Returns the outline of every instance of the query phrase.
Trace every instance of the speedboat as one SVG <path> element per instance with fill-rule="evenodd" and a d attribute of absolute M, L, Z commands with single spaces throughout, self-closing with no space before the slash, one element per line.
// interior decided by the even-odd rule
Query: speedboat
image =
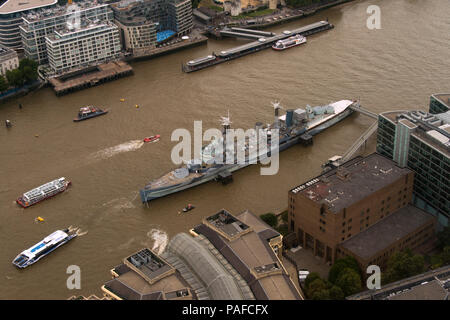
<path fill-rule="evenodd" d="M 158 140 L 159 140 L 160 136 L 161 135 L 157 135 L 153 136 L 147 137 L 142 140 L 145 142 L 154 142 Z"/>

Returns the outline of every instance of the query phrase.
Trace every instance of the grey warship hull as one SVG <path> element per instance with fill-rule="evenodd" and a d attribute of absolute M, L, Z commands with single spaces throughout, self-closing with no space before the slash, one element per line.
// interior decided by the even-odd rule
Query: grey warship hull
<path fill-rule="evenodd" d="M 171 185 L 166 187 L 163 186 L 159 188 L 145 188 L 139 191 L 143 203 L 191 188 L 210 181 L 219 179 L 221 174 L 228 174 L 248 166 L 253 163 L 244 163 L 242 164 L 222 164 L 210 169 L 201 176 L 186 180 L 178 184 Z M 279 141 L 279 150 L 280 152 L 297 144 L 303 139 L 305 134 L 313 136 L 334 125 L 350 115 L 354 111 L 350 108 L 346 107 L 343 111 L 339 113 L 327 120 L 305 129 L 299 131 L 295 134 Z"/>

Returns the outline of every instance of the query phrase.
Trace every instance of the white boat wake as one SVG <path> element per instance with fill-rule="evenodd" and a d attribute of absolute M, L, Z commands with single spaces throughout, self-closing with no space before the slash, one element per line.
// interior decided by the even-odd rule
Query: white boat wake
<path fill-rule="evenodd" d="M 147 234 L 147 235 L 153 242 L 152 251 L 153 251 L 158 254 L 158 255 L 163 253 L 168 243 L 169 238 L 167 233 L 159 229 L 151 229 Z"/>
<path fill-rule="evenodd" d="M 98 160 L 103 159 L 107 159 L 116 155 L 120 153 L 135 151 L 141 148 L 144 144 L 145 143 L 141 140 L 133 140 L 120 144 L 116 146 L 110 147 L 91 154 L 90 158 Z"/>

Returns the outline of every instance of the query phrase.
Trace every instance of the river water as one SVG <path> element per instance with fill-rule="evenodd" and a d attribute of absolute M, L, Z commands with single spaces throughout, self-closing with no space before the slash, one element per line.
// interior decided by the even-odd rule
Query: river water
<path fill-rule="evenodd" d="M 133 76 L 58 98 L 49 87 L 0 105 L 0 259 L 0 299 L 65 299 L 74 294 L 101 294 L 100 286 L 111 277 L 109 271 L 127 255 L 144 247 L 163 249 L 169 238 L 177 233 L 186 231 L 223 207 L 235 214 L 247 209 L 257 214 L 281 210 L 287 207 L 287 193 L 289 189 L 320 173 L 320 165 L 330 157 L 343 152 L 375 121 L 363 115 L 355 114 L 314 138 L 314 145 L 309 147 L 296 146 L 280 154 L 280 170 L 276 176 L 261 176 L 257 165 L 235 172 L 233 183 L 226 186 L 213 182 L 142 205 L 137 191 L 149 181 L 172 169 L 170 154 L 175 142 L 170 141 L 171 132 L 178 127 L 193 131 L 193 120 L 203 120 L 203 129 L 219 127 L 219 119 L 230 111 L 233 128 L 251 128 L 256 121 L 271 122 L 273 112 L 270 102 L 278 99 L 285 108 L 295 108 L 360 97 L 362 106 L 374 112 L 413 108 L 427 110 L 431 93 L 448 92 L 450 80 L 450 4 L 448 0 L 417 1 L 407 0 L 374 0 L 354 2 L 327 10 L 312 17 L 275 27 L 270 31 L 279 32 L 329 18 L 335 29 L 309 37 L 307 45 L 281 52 L 267 50 L 196 72 L 187 74 L 181 72 L 181 62 L 246 43 L 242 40 L 209 40 L 208 44 L 151 60 L 133 63 Z M 54 252 L 28 269 L 18 270 L 10 263 L 15 256 L 55 230 L 70 226 L 79 227 L 87 233 Z M 15 199 L 24 192 L 63 175 L 73 182 L 68 191 L 25 210 L 15 204 Z M 80 123 L 71 122 L 79 107 L 89 104 L 103 106 L 110 111 L 108 115 Z M 373 4 L 381 7 L 381 30 L 370 30 L 366 27 L 367 7 Z M 78 265 L 81 269 L 81 290 L 69 290 L 66 286 L 68 265 Z M 153 134 L 162 134 L 160 142 L 144 145 L 140 139 Z M 177 214 L 188 203 L 196 204 L 196 209 L 185 215 Z M 9 131 L 3 127 L 4 119 L 10 119 L 14 126 Z M 367 146 L 366 153 L 376 150 L 373 138 Z M 45 218 L 43 223 L 34 222 L 37 216 Z"/>

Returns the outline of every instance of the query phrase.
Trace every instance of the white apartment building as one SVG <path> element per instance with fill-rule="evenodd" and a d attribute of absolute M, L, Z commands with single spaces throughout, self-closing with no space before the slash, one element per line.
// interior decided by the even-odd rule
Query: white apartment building
<path fill-rule="evenodd" d="M 118 27 L 111 23 L 90 23 L 78 29 L 69 30 L 67 29 L 55 31 L 53 36 L 46 37 L 46 41 L 49 64 L 55 73 L 62 73 L 78 67 L 85 67 L 116 59 L 118 58 L 121 50 L 119 31 Z"/>
<path fill-rule="evenodd" d="M 73 6 L 58 6 L 29 13 L 23 17 L 23 23 L 20 27 L 20 33 L 24 48 L 24 52 L 27 57 L 36 61 L 40 64 L 44 64 L 48 62 L 46 42 L 45 37 L 52 36 L 55 30 L 63 28 L 69 23 L 76 19 L 81 20 L 89 20 L 93 22 L 97 21 L 106 22 L 113 22 L 113 13 L 108 4 L 100 4 L 95 0 L 74 3 Z"/>

